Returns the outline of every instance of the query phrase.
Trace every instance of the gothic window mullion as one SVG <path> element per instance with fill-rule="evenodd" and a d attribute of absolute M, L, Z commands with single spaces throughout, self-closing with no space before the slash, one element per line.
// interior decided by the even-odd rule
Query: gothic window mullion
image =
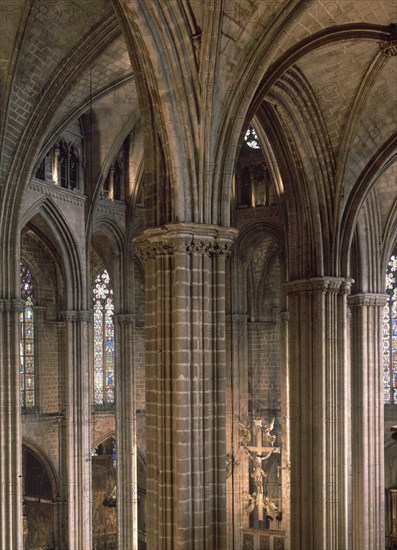
<path fill-rule="evenodd" d="M 96 406 L 112 406 L 114 402 L 114 333 L 113 316 L 114 312 L 113 297 L 113 291 L 110 284 L 110 278 L 105 268 L 96 277 L 94 281 L 93 297 L 94 307 L 94 401 Z"/>
<path fill-rule="evenodd" d="M 35 335 L 34 325 L 33 294 L 33 285 L 32 276 L 29 270 L 21 263 L 21 297 L 23 301 L 23 308 L 20 314 L 20 371 L 21 405 L 25 410 L 34 409 L 36 404 L 35 393 L 35 345 L 34 341 Z"/>
<path fill-rule="evenodd" d="M 396 275 L 397 271 L 397 256 L 393 255 L 389 261 L 386 273 L 386 291 L 389 296 L 388 301 L 384 309 L 383 338 L 384 383 L 384 395 L 386 404 L 396 404 L 397 376 L 397 279 Z"/>

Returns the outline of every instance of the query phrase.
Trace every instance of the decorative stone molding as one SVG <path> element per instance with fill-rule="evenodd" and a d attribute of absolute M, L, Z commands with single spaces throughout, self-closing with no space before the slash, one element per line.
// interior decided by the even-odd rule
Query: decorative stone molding
<path fill-rule="evenodd" d="M 150 229 L 145 231 L 134 239 L 134 245 L 135 253 L 140 257 L 142 261 L 152 260 L 160 256 L 179 254 L 191 254 L 211 256 L 222 255 L 226 256 L 230 254 L 233 243 L 238 233 L 237 229 L 217 226 L 196 224 L 170 224 L 159 228 Z"/>
<path fill-rule="evenodd" d="M 348 305 L 351 307 L 374 306 L 381 306 L 381 307 L 385 306 L 388 298 L 388 294 L 372 293 L 362 293 L 358 294 L 352 295 L 348 297 Z"/>
<path fill-rule="evenodd" d="M 63 201 L 83 208 L 85 204 L 86 200 L 86 196 L 76 189 L 72 191 L 58 186 L 53 183 L 32 179 L 29 185 L 29 189 L 33 191 L 37 192 L 43 195 L 49 196 L 53 198 L 62 200 Z"/>
<path fill-rule="evenodd" d="M 127 209 L 125 204 L 120 201 L 116 201 L 110 200 L 106 198 L 102 198 L 98 201 L 98 205 L 94 217 L 94 223 L 98 219 L 104 214 L 107 216 L 115 217 L 120 220 L 125 221 L 126 211 Z"/>
<path fill-rule="evenodd" d="M 393 24 L 389 26 L 390 31 L 390 35 L 386 39 L 379 42 L 379 48 L 382 54 L 387 57 L 397 56 L 397 25 Z"/>
<path fill-rule="evenodd" d="M 0 300 L 0 312 L 14 312 L 18 313 L 22 311 L 23 307 L 23 301 L 18 299 L 11 299 L 9 300 Z"/>
<path fill-rule="evenodd" d="M 324 276 L 326 277 L 317 277 L 309 279 L 293 281 L 285 283 L 284 286 L 288 295 L 311 294 L 316 293 L 320 293 L 324 294 L 328 293 L 341 294 L 349 294 L 350 292 L 351 286 L 354 281 L 353 279 L 349 279 Z"/>

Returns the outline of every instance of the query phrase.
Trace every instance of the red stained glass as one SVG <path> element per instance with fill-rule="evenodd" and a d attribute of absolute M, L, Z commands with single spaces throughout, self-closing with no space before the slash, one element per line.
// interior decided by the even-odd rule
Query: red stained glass
<path fill-rule="evenodd" d="M 385 403 L 397 403 L 397 256 L 393 254 L 388 264 L 386 274 L 386 291 L 388 294 L 388 300 L 384 309 L 383 324 L 383 363 L 384 399 Z"/>
<path fill-rule="evenodd" d="M 94 400 L 96 405 L 110 405 L 114 403 L 114 371 L 115 367 L 114 354 L 114 328 L 113 317 L 114 313 L 113 292 L 110 282 L 110 278 L 107 270 L 103 269 L 96 277 L 94 281 L 93 294 L 94 320 Z"/>
<path fill-rule="evenodd" d="M 21 263 L 20 266 L 20 280 L 21 298 L 23 301 L 23 309 L 20 315 L 20 380 L 21 402 L 22 407 L 27 408 L 33 408 L 35 405 L 35 375 L 34 352 L 34 316 L 33 301 L 34 287 L 32 275 L 29 269 Z"/>

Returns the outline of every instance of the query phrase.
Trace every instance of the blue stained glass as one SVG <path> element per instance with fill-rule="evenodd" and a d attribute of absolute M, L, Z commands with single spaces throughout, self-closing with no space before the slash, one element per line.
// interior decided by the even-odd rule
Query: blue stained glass
<path fill-rule="evenodd" d="M 388 294 L 388 301 L 384 309 L 383 324 L 383 363 L 384 397 L 385 403 L 397 403 L 397 255 L 393 255 L 388 264 L 386 274 L 386 291 Z"/>
<path fill-rule="evenodd" d="M 109 274 L 105 268 L 95 277 L 93 291 L 94 323 L 94 402 L 98 405 L 114 404 L 114 329 L 113 318 L 114 312 L 113 295 L 113 291 L 111 287 Z"/>
<path fill-rule="evenodd" d="M 253 149 L 260 149 L 259 141 L 254 126 L 250 123 L 247 130 L 246 131 L 244 139 L 246 144 Z"/>
<path fill-rule="evenodd" d="M 34 287 L 32 275 L 28 268 L 21 263 L 20 266 L 20 281 L 21 297 L 24 303 L 23 310 L 20 314 L 20 380 L 21 402 L 22 407 L 27 408 L 31 408 L 35 406 L 35 376 L 34 353 L 34 320 L 33 299 Z"/>

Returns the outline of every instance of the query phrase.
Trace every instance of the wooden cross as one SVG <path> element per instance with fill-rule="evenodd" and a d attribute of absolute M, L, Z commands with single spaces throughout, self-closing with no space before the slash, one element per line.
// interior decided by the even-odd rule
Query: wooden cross
<path fill-rule="evenodd" d="M 254 467 L 251 476 L 254 480 L 256 487 L 256 504 L 258 508 L 258 519 L 263 522 L 263 510 L 265 506 L 263 503 L 264 482 L 268 474 L 263 470 L 263 461 L 269 458 L 274 453 L 280 453 L 280 448 L 272 446 L 263 446 L 263 433 L 262 420 L 257 418 L 254 422 L 254 426 L 252 433 L 256 435 L 256 445 L 250 445 L 243 443 L 245 450 L 254 464 Z M 270 431 L 272 431 L 274 423 L 274 418 L 269 426 L 267 426 L 265 437 L 272 445 L 275 441 L 276 437 L 270 435 Z"/>

